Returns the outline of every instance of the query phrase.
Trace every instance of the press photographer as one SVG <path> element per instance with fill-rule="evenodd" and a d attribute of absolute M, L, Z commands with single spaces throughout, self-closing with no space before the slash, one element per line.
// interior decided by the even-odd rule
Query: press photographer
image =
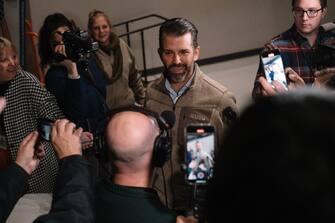
<path fill-rule="evenodd" d="M 39 33 L 39 49 L 41 60 L 41 65 L 46 74 L 46 88 L 55 96 L 60 107 L 63 111 L 66 117 L 80 127 L 93 134 L 88 136 L 87 139 L 92 141 L 97 132 L 101 132 L 105 127 L 106 123 L 100 121 L 105 119 L 108 109 L 105 102 L 106 96 L 106 85 L 105 80 L 101 71 L 94 60 L 89 57 L 90 52 L 96 48 L 96 44 L 91 42 L 87 37 L 85 32 L 78 31 L 70 21 L 62 13 L 55 13 L 46 17 Z M 98 162 L 95 157 L 93 149 L 87 149 L 84 154 L 91 162 L 96 169 L 93 171 L 97 173 L 98 166 Z"/>

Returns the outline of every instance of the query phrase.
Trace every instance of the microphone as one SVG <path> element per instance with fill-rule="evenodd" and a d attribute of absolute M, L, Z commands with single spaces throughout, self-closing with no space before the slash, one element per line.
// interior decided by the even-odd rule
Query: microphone
<path fill-rule="evenodd" d="M 174 112 L 167 110 L 162 112 L 159 118 L 162 123 L 165 127 L 165 128 L 170 129 L 174 126 L 176 118 Z"/>

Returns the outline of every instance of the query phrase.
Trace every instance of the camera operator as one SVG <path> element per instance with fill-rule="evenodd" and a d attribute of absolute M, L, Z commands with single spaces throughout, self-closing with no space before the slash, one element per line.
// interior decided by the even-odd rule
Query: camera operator
<path fill-rule="evenodd" d="M 41 59 L 41 66 L 46 72 L 46 86 L 47 90 L 54 94 L 60 107 L 68 118 L 78 126 L 82 127 L 84 131 L 88 131 L 95 135 L 103 131 L 105 124 L 105 119 L 108 109 L 105 102 L 106 96 L 106 84 L 102 74 L 94 60 L 92 60 L 88 57 L 83 60 L 79 56 L 83 53 L 79 50 L 87 51 L 86 46 L 81 46 L 80 36 L 76 37 L 74 25 L 61 13 L 55 13 L 46 17 L 39 33 L 39 51 Z M 91 162 L 95 168 L 99 166 L 93 149 L 87 149 L 84 154 Z M 86 135 L 87 141 L 92 142 L 93 136 L 89 134 Z M 74 57 L 73 54 L 78 54 L 78 57 Z M 89 52 L 84 52 L 84 54 L 89 54 Z M 64 38 L 66 34 L 68 38 Z M 97 168 L 94 172 L 98 172 Z M 71 43 L 67 42 L 71 40 Z"/>

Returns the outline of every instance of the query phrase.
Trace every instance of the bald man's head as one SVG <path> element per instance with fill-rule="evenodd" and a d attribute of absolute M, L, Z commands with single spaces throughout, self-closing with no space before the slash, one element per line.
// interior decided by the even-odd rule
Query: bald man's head
<path fill-rule="evenodd" d="M 154 119 L 150 117 L 138 112 L 129 111 L 126 111 L 115 114 L 109 123 L 107 127 L 106 135 L 107 139 L 108 150 L 112 156 L 113 162 L 119 162 L 132 164 L 133 163 L 142 163 L 149 164 L 151 163 L 153 147 L 155 138 L 159 133 L 159 129 Z"/>

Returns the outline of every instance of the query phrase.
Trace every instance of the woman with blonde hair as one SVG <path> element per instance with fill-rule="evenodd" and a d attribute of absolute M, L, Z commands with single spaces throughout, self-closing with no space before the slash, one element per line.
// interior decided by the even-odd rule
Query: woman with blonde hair
<path fill-rule="evenodd" d="M 106 103 L 110 109 L 127 105 L 138 104 L 143 105 L 144 102 L 145 92 L 143 84 L 141 80 L 140 74 L 136 68 L 134 55 L 128 45 L 113 32 L 111 23 L 108 17 L 104 12 L 98 10 L 94 10 L 89 13 L 88 28 L 89 33 L 93 39 L 99 43 L 99 50 L 95 51 L 93 55 L 99 67 L 103 71 L 107 86 Z"/>
<path fill-rule="evenodd" d="M 6 107 L 0 116 L 0 147 L 7 150 L 11 161 L 15 161 L 20 143 L 25 136 L 36 130 L 39 118 L 54 120 L 63 117 L 63 115 L 57 104 L 55 97 L 46 90 L 40 86 L 40 84 L 35 75 L 21 69 L 19 65 L 17 53 L 13 44 L 7 39 L 0 37 L 0 95 L 6 99 Z M 40 161 L 40 165 L 32 174 L 29 179 L 29 192 L 38 193 L 51 193 L 58 169 L 58 163 L 51 144 L 44 142 L 46 157 Z"/>

